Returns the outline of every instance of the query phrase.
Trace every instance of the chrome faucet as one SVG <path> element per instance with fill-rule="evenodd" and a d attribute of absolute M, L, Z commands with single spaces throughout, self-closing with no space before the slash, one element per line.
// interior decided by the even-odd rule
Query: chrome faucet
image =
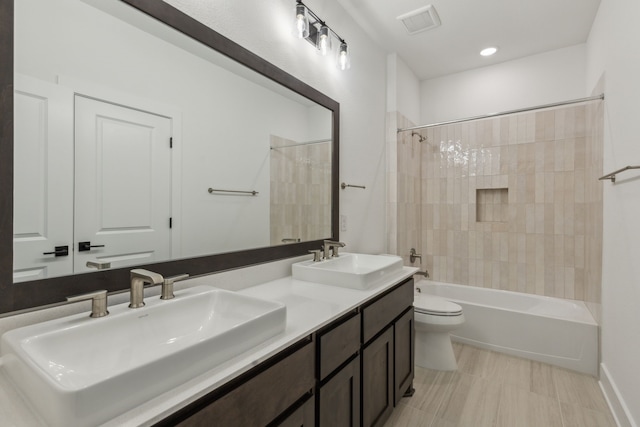
<path fill-rule="evenodd" d="M 139 308 L 144 306 L 144 283 L 152 285 L 162 284 L 164 281 L 163 276 L 157 273 L 142 269 L 135 269 L 130 271 L 131 286 L 130 287 L 130 301 L 129 308 Z"/>
<path fill-rule="evenodd" d="M 324 240 L 324 246 L 323 250 L 324 254 L 324 259 L 328 259 L 339 256 L 338 249 L 338 248 L 347 246 L 342 242 L 333 241 L 329 240 Z"/>

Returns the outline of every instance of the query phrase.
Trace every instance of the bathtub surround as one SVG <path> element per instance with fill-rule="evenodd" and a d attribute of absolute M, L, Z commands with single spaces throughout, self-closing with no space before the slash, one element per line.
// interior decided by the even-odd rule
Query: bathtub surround
<path fill-rule="evenodd" d="M 388 212 L 387 242 L 389 251 L 402 257 L 406 265 L 411 265 L 409 258 L 410 248 L 416 248 L 418 253 L 422 253 L 422 240 L 420 219 L 422 215 L 421 190 L 421 145 L 418 136 L 412 136 L 410 132 L 396 134 L 396 129 L 415 125 L 399 113 L 387 113 L 389 123 L 396 123 L 396 127 L 390 128 L 387 138 L 388 162 L 387 196 L 388 200 L 387 206 Z M 424 256 L 415 266 L 422 270 L 429 267 Z"/>
<path fill-rule="evenodd" d="M 397 214 L 407 223 L 396 233 L 400 255 L 407 244 L 420 243 L 424 267 L 429 270 L 433 280 L 593 302 L 599 304 L 601 232 L 602 185 L 597 180 L 601 171 L 602 109 L 596 106 L 603 102 L 593 102 L 586 105 L 556 108 L 425 129 L 419 132 L 428 139 L 421 144 L 408 132 L 398 133 Z M 419 242 L 408 242 L 417 230 L 421 230 Z M 397 123 L 407 122 L 400 116 Z"/>

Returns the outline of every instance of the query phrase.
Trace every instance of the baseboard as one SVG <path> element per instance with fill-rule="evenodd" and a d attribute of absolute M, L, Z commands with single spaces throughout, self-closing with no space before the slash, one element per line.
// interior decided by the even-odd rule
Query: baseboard
<path fill-rule="evenodd" d="M 600 379 L 599 383 L 604 395 L 616 421 L 618 427 L 639 427 L 634 421 L 628 409 L 609 373 L 604 363 L 600 363 Z"/>

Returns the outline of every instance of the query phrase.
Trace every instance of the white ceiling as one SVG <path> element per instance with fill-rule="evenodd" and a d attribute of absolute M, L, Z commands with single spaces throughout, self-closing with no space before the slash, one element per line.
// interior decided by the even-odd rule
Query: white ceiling
<path fill-rule="evenodd" d="M 515 59 L 582 43 L 586 41 L 601 0 L 337 0 L 372 38 L 389 53 L 396 52 L 421 81 L 427 79 Z M 439 27 L 409 36 L 403 24 L 396 17 L 429 4 L 435 6 L 442 23 Z M 499 46 L 499 52 L 488 58 L 479 56 L 480 50 L 488 46 Z"/>

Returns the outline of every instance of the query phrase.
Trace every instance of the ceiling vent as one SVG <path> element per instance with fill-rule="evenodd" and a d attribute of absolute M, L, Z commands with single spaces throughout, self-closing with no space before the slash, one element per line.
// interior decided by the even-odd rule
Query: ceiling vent
<path fill-rule="evenodd" d="M 433 5 L 429 5 L 420 8 L 397 17 L 396 19 L 401 20 L 410 35 L 412 35 L 424 31 L 435 28 L 441 25 L 440 19 Z"/>

